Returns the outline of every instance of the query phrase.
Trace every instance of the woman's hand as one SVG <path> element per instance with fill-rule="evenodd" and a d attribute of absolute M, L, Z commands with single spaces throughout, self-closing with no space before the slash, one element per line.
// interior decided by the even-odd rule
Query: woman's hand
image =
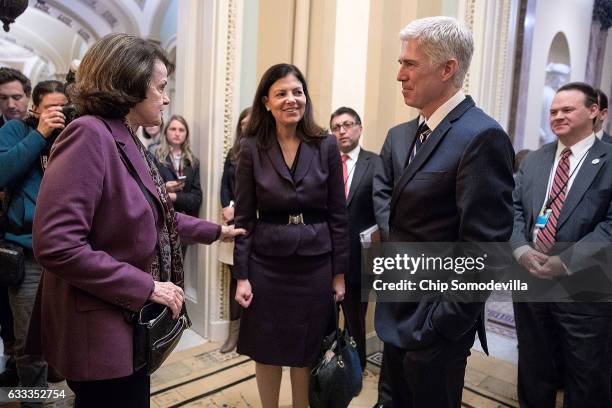
<path fill-rule="evenodd" d="M 172 180 L 174 181 L 169 181 L 165 183 L 165 186 L 168 193 L 175 193 L 179 191 L 182 191 L 185 185 L 185 181 L 180 181 Z"/>
<path fill-rule="evenodd" d="M 244 308 L 248 308 L 252 301 L 253 295 L 251 285 L 248 279 L 237 279 L 237 285 L 235 299 L 238 304 Z"/>
<path fill-rule="evenodd" d="M 236 228 L 232 225 L 226 226 L 227 225 L 222 225 L 221 233 L 219 237 L 219 240 L 225 242 L 230 242 L 237 236 L 246 234 L 246 230 L 242 228 Z"/>
<path fill-rule="evenodd" d="M 234 207 L 230 206 L 228 206 L 222 209 L 222 215 L 225 222 L 229 222 L 233 220 L 234 218 Z"/>
<path fill-rule="evenodd" d="M 168 306 L 171 310 L 173 315 L 173 319 L 178 319 L 181 311 L 184 300 L 184 292 L 180 287 L 170 282 L 162 282 L 154 281 L 154 289 L 148 300 L 152 302 Z"/>
<path fill-rule="evenodd" d="M 332 288 L 335 295 L 334 296 L 336 302 L 340 302 L 344 299 L 345 295 L 345 287 L 344 274 L 336 274 L 338 275 L 334 275 L 332 283 Z"/>
<path fill-rule="evenodd" d="M 172 202 L 176 202 L 177 196 L 177 194 L 172 192 L 169 192 L 168 195 L 170 199 Z"/>
<path fill-rule="evenodd" d="M 49 137 L 55 129 L 63 129 L 65 126 L 65 117 L 62 111 L 62 107 L 58 106 L 51 106 L 41 113 L 39 118 L 39 122 L 37 127 L 37 131 L 43 135 L 45 139 Z"/>

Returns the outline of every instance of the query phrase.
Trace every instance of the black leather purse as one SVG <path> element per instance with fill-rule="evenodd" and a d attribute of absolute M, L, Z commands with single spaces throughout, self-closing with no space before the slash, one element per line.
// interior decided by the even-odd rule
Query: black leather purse
<path fill-rule="evenodd" d="M 0 287 L 12 287 L 19 286 L 23 281 L 25 273 L 25 259 L 24 252 L 22 247 L 11 242 L 2 239 L 9 228 L 8 210 L 10 202 L 10 195 L 8 190 L 4 190 L 0 203 Z"/>
<path fill-rule="evenodd" d="M 25 257 L 23 247 L 8 241 L 0 239 L 0 287 L 15 287 L 20 285 L 24 279 L 25 271 Z"/>
<path fill-rule="evenodd" d="M 324 338 L 320 358 L 311 371 L 309 389 L 309 403 L 312 408 L 347 408 L 352 398 L 360 393 L 362 386 L 362 375 L 359 357 L 355 342 L 347 330 L 339 330 L 338 309 L 334 300 L 334 308 L 336 327 L 334 331 Z"/>
<path fill-rule="evenodd" d="M 191 322 L 188 316 L 184 304 L 178 320 L 173 320 L 171 310 L 166 306 L 155 303 L 146 303 L 135 316 L 134 327 L 134 350 L 133 354 L 134 372 L 145 368 L 149 375 L 158 369 L 173 350 L 178 343 L 184 330 L 191 326 Z"/>

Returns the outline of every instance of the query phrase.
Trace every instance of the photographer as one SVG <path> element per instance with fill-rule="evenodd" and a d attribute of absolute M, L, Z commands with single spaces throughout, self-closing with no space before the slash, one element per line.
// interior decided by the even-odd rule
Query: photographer
<path fill-rule="evenodd" d="M 32 95 L 33 103 L 31 114 L 25 121 L 11 120 L 0 129 L 0 189 L 7 189 L 9 196 L 8 214 L 9 226 L 5 240 L 23 247 L 25 258 L 25 277 L 20 286 L 9 288 L 9 299 L 14 318 L 14 326 L 16 341 L 17 370 L 21 386 L 46 386 L 47 364 L 38 357 L 24 354 L 24 345 L 41 274 L 41 270 L 32 253 L 32 224 L 36 203 L 36 199 L 51 146 L 54 140 L 65 126 L 67 120 L 61 108 L 68 103 L 63 82 L 53 80 L 40 82 L 34 89 Z"/>

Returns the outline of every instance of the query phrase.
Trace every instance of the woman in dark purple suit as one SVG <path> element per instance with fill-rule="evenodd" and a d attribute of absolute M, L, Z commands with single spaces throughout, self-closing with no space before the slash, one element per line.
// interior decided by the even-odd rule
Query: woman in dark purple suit
<path fill-rule="evenodd" d="M 344 297 L 344 274 L 348 266 L 347 217 L 341 163 L 335 138 L 329 135 L 313 121 L 313 110 L 305 79 L 297 67 L 287 64 L 279 64 L 270 68 L 263 76 L 256 93 L 245 137 L 241 143 L 236 175 L 235 225 L 248 231 L 248 235 L 236 240 L 233 274 L 238 281 L 236 299 L 244 308 L 237 351 L 255 359 L 258 388 L 263 407 L 277 407 L 283 366 L 290 366 L 293 402 L 293 407 L 307 407 L 309 371 L 316 359 L 333 312 L 333 291 L 337 302 Z"/>
<path fill-rule="evenodd" d="M 42 341 L 42 351 L 48 362 L 67 378 L 68 385 L 75 393 L 75 407 L 149 407 L 150 381 L 146 369 L 133 370 L 133 326 L 125 315 L 137 311 L 148 301 L 168 306 L 176 319 L 184 302 L 181 242 L 209 243 L 241 233 L 230 227 L 217 225 L 174 211 L 163 180 L 152 159 L 134 133 L 139 126 L 160 126 L 163 111 L 169 102 L 165 89 L 168 73 L 173 67 L 160 47 L 146 40 L 125 34 L 111 34 L 101 39 L 87 51 L 79 68 L 71 96 L 79 117 L 66 127 L 55 144 L 40 189 L 33 226 L 33 250 L 44 271 L 40 285 L 40 306 L 29 335 Z"/>

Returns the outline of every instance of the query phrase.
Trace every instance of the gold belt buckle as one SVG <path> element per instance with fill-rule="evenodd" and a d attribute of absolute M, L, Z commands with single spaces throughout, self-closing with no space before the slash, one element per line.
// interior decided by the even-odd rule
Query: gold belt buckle
<path fill-rule="evenodd" d="M 294 215 L 289 215 L 288 219 L 288 223 L 287 225 L 293 224 L 295 225 L 300 224 L 304 224 L 303 214 L 301 212 L 300 214 Z"/>

